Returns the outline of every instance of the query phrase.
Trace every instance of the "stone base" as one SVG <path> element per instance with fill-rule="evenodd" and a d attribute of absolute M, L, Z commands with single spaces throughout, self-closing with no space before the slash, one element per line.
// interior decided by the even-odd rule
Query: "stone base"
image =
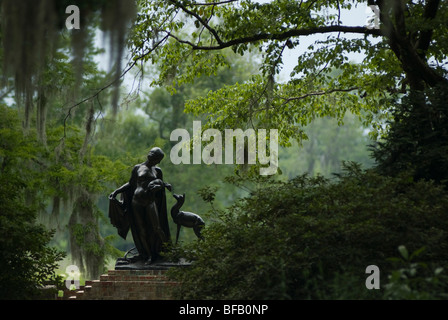
<path fill-rule="evenodd" d="M 173 288 L 179 284 L 177 282 L 169 280 L 165 274 L 167 270 L 157 269 L 150 270 L 109 270 L 107 275 L 101 275 L 99 280 L 90 281 L 86 281 L 86 285 L 78 290 L 64 292 L 64 300 L 131 300 L 167 300 L 171 299 L 171 293 Z"/>
<path fill-rule="evenodd" d="M 181 260 L 178 262 L 162 261 L 150 264 L 142 260 L 131 262 L 124 258 L 118 258 L 115 265 L 115 270 L 167 270 L 173 267 L 186 267 L 192 264 L 184 260 Z"/>

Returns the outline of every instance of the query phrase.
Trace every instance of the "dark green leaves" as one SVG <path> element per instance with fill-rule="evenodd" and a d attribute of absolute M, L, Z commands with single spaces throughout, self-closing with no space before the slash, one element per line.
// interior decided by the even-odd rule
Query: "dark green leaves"
<path fill-rule="evenodd" d="M 428 182 L 414 182 L 407 174 L 394 178 L 383 177 L 371 170 L 363 171 L 358 164 L 346 163 L 344 174 L 334 180 L 304 175 L 283 183 L 270 179 L 256 185 L 248 196 L 220 214 L 223 218 L 206 228 L 206 241 L 189 245 L 184 253 L 194 260 L 194 264 L 187 270 L 175 273 L 176 278 L 183 282 L 178 298 L 188 299 L 383 299 L 404 297 L 403 293 L 387 283 L 403 284 L 393 277 L 400 267 L 388 258 L 404 256 L 405 263 L 419 261 L 429 267 L 425 270 L 417 269 L 418 282 L 412 281 L 406 283 L 414 292 L 413 298 L 424 297 L 441 298 L 445 297 L 446 283 L 435 283 L 447 278 L 440 273 L 440 267 L 446 268 L 448 261 L 446 247 L 448 198 L 445 189 Z M 365 268 L 373 263 L 381 269 L 381 290 L 374 292 L 365 288 Z M 427 275 L 433 283 L 426 283 Z"/>

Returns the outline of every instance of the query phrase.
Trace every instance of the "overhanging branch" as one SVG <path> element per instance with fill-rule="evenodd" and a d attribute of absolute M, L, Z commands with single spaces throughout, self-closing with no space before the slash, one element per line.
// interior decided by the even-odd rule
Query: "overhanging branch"
<path fill-rule="evenodd" d="M 301 100 L 302 100 L 308 97 L 325 95 L 337 92 L 347 92 L 354 91 L 359 89 L 359 87 L 352 87 L 348 88 L 336 88 L 329 90 L 325 91 L 313 92 L 309 93 L 296 97 L 287 97 L 289 98 L 279 97 L 284 100 L 283 105 L 284 105 L 292 101 Z"/>
<path fill-rule="evenodd" d="M 191 3 L 191 5 L 198 6 L 212 6 L 226 4 L 234 2 L 236 2 L 239 0 L 227 0 L 225 1 L 220 1 L 205 3 Z"/>
<path fill-rule="evenodd" d="M 198 45 L 189 41 L 180 39 L 180 38 L 168 32 L 168 35 L 181 43 L 191 46 L 193 50 L 219 50 L 240 44 L 251 43 L 269 40 L 285 40 L 292 37 L 306 36 L 314 34 L 321 34 L 337 32 L 381 36 L 382 34 L 381 30 L 375 29 L 370 29 L 366 27 L 333 25 L 334 26 L 326 26 L 304 29 L 293 29 L 280 33 L 262 33 L 253 35 L 230 40 L 228 41 L 221 41 L 216 45 L 208 46 Z"/>
<path fill-rule="evenodd" d="M 208 22 L 203 19 L 196 13 L 190 10 L 183 5 L 179 2 L 174 0 L 168 0 L 172 3 L 177 7 L 181 9 L 186 13 L 196 18 L 204 27 L 210 31 L 210 32 L 214 37 L 217 42 L 221 45 L 222 41 L 219 36 L 215 29 L 212 28 L 208 23 Z"/>

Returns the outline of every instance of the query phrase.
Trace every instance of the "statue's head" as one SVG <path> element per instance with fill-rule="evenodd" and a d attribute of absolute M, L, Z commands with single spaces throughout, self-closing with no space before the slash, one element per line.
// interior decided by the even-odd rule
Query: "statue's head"
<path fill-rule="evenodd" d="M 149 152 L 147 156 L 148 161 L 153 164 L 157 164 L 161 162 L 161 161 L 164 157 L 164 154 L 161 148 L 157 147 L 153 147 Z"/>

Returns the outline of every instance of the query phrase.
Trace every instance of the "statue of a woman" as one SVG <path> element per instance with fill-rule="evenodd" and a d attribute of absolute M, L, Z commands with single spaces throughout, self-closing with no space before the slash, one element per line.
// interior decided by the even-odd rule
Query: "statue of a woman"
<path fill-rule="evenodd" d="M 165 155 L 161 149 L 156 147 L 150 150 L 144 163 L 136 165 L 132 171 L 130 180 L 125 184 L 110 194 L 111 208 L 113 207 L 113 201 L 117 202 L 116 196 L 121 193 L 123 194 L 123 202 L 119 206 L 122 210 L 119 209 L 109 210 L 109 215 L 111 222 L 118 230 L 119 235 L 125 239 L 130 227 L 136 249 L 139 253 L 138 259 L 143 259 L 149 263 L 153 264 L 160 259 L 160 253 L 163 248 L 163 244 L 171 243 L 166 204 L 165 187 L 171 192 L 171 185 L 165 183 L 163 180 L 162 170 L 157 166 Z"/>

